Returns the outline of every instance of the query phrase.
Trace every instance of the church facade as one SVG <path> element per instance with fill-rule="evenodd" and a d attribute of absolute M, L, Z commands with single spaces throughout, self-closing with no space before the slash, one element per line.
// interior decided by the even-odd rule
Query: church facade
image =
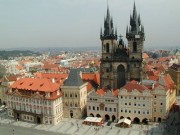
<path fill-rule="evenodd" d="M 126 37 L 128 41 L 128 46 L 126 46 L 121 35 L 118 39 L 117 30 L 118 29 L 114 29 L 114 27 L 113 20 L 110 14 L 109 7 L 107 9 L 107 13 L 106 17 L 104 21 L 104 27 L 103 31 L 101 28 L 100 38 L 102 42 L 102 55 L 100 72 L 101 74 L 101 88 L 114 89 L 118 89 L 125 85 L 128 81 L 134 80 L 139 81 L 143 79 L 142 67 L 142 63 L 143 59 L 142 56 L 145 37 L 144 31 L 144 27 L 141 23 L 140 15 L 137 15 L 136 7 L 134 3 L 133 13 L 130 17 L 130 24 L 129 28 L 127 25 L 126 36 Z"/>

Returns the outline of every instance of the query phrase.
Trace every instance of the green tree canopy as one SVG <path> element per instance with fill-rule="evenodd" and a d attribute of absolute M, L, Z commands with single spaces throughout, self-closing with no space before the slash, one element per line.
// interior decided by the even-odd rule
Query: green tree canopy
<path fill-rule="evenodd" d="M 0 64 L 0 80 L 3 76 L 4 75 L 6 74 L 6 69 L 4 65 Z"/>

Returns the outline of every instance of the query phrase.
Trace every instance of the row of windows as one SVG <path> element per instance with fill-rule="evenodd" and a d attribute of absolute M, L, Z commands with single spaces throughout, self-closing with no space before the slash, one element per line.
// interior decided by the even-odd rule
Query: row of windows
<path fill-rule="evenodd" d="M 90 101 L 97 101 L 97 99 L 95 98 L 90 98 Z"/>
<path fill-rule="evenodd" d="M 154 108 L 154 112 L 158 112 L 156 108 Z M 162 113 L 163 111 L 164 110 L 160 108 L 160 112 Z"/>
<path fill-rule="evenodd" d="M 17 103 L 11 103 L 13 104 L 9 103 L 8 104 L 9 108 L 10 108 L 23 111 L 36 113 L 37 114 L 43 114 L 41 113 L 51 115 L 53 110 L 51 109 L 53 108 L 47 107 L 49 108 L 44 108 L 40 106 L 34 106 L 22 104 L 21 105 Z"/>
<path fill-rule="evenodd" d="M 105 102 L 114 102 L 114 100 L 106 99 L 105 98 Z"/>
<path fill-rule="evenodd" d="M 79 93 L 63 93 L 65 97 L 70 97 L 74 98 L 75 97 L 76 98 L 80 96 L 81 96 L 82 98 L 83 95 L 87 95 L 87 92 L 85 90 L 84 92 L 80 92 L 80 95 L 79 94 Z"/>
<path fill-rule="evenodd" d="M 75 107 L 82 106 L 86 104 L 86 100 L 84 98 L 84 101 L 78 102 L 65 102 L 65 106 Z"/>
<path fill-rule="evenodd" d="M 154 105 L 157 105 L 156 101 L 155 103 L 154 101 Z M 161 105 L 163 105 L 162 101 L 160 104 Z"/>
<path fill-rule="evenodd" d="M 114 102 L 114 100 L 106 99 L 105 98 L 105 102 Z M 97 101 L 99 99 L 93 98 L 88 99 L 91 101 Z"/>
<path fill-rule="evenodd" d="M 149 114 L 151 112 L 147 111 L 134 110 L 134 114 Z M 132 111 L 130 110 L 124 109 L 126 110 L 121 109 L 122 114 L 123 112 L 126 113 L 132 113 Z"/>
<path fill-rule="evenodd" d="M 9 100 L 13 101 L 13 100 L 17 102 L 22 102 L 31 103 L 38 104 L 51 105 L 51 101 L 38 99 L 24 98 L 19 97 L 15 97 L 11 96 L 10 98 L 9 96 Z M 59 97 L 59 99 L 60 99 L 60 98 Z"/>
<path fill-rule="evenodd" d="M 137 97 L 125 96 L 121 96 L 121 99 L 128 99 L 141 100 L 149 100 L 149 97 Z"/>
<path fill-rule="evenodd" d="M 124 105 L 129 106 L 127 105 L 131 106 L 132 105 L 130 101 L 129 103 L 125 103 Z M 139 103 L 134 103 L 134 106 L 141 106 L 141 104 Z M 143 103 L 142 106 L 145 107 L 147 105 Z"/>
<path fill-rule="evenodd" d="M 45 123 L 48 124 L 52 124 L 52 118 L 45 118 Z"/>
<path fill-rule="evenodd" d="M 116 112 L 116 108 L 110 108 L 106 107 L 105 106 L 104 111 L 115 112 Z M 99 111 L 101 109 L 99 107 L 91 106 L 89 106 L 89 110 L 92 110 L 90 109 L 95 110 Z"/>
<path fill-rule="evenodd" d="M 29 121 L 33 121 L 33 117 L 28 115 L 24 115 L 23 119 Z"/>

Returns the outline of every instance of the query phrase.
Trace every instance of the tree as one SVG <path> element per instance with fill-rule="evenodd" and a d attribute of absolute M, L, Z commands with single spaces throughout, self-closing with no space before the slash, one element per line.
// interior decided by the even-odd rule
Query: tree
<path fill-rule="evenodd" d="M 3 76 L 4 75 L 6 74 L 6 69 L 4 65 L 0 64 L 0 80 Z"/>

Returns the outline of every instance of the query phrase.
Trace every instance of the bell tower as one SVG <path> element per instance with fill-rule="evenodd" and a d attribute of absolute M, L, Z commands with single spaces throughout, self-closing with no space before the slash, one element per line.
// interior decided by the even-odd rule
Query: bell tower
<path fill-rule="evenodd" d="M 134 2 L 133 13 L 134 14 L 130 15 L 130 24 L 129 28 L 127 25 L 126 35 L 127 41 L 128 39 L 129 58 L 129 70 L 130 68 L 128 75 L 128 80 L 135 80 L 140 81 L 142 79 L 143 75 L 142 71 L 143 51 L 145 38 L 144 27 L 141 23 L 140 15 L 137 15 L 136 6 Z"/>
<path fill-rule="evenodd" d="M 101 76 L 100 79 L 100 87 L 102 88 L 106 88 L 110 89 L 114 87 L 113 72 L 113 65 L 112 65 L 114 50 L 115 52 L 115 48 L 117 45 L 117 30 L 114 30 L 113 21 L 113 19 L 110 14 L 109 7 L 108 5 L 107 7 L 107 14 L 105 18 L 104 19 L 104 29 L 103 31 L 101 27 L 100 38 L 102 42 L 102 55 L 100 69 Z"/>

